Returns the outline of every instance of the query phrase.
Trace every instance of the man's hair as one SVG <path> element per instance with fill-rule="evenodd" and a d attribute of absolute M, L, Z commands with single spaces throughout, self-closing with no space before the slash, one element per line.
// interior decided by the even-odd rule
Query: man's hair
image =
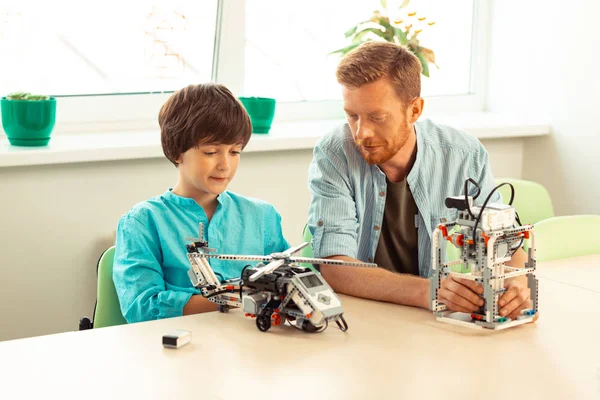
<path fill-rule="evenodd" d="M 402 102 L 407 103 L 420 96 L 421 88 L 421 76 L 422 68 L 419 59 L 406 47 L 387 42 L 370 41 L 363 44 L 350 52 L 340 61 L 336 73 L 337 81 L 342 85 L 349 88 L 358 88 L 365 84 L 371 83 L 383 78 L 388 79 L 394 87 Z"/>
<path fill-rule="evenodd" d="M 252 127 L 249 116 L 241 103 L 224 85 L 208 83 L 190 85 L 175 92 L 165 103 L 160 110 L 158 119 L 161 130 L 161 144 L 165 155 L 176 167 L 179 156 L 191 148 L 204 144 L 238 144 L 245 147 L 251 137 Z"/>

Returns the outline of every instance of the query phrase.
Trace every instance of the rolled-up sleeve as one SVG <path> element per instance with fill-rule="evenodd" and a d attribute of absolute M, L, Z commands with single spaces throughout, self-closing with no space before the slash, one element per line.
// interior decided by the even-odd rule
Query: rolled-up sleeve
<path fill-rule="evenodd" d="M 340 255 L 356 258 L 358 249 L 357 243 L 358 231 L 358 225 L 357 212 L 352 187 L 350 183 L 348 164 L 332 151 L 326 148 L 320 142 L 314 149 L 312 161 L 309 168 L 309 187 L 311 194 L 311 201 L 309 212 L 308 226 L 313 237 L 311 243 L 314 257 L 324 257 Z"/>
<path fill-rule="evenodd" d="M 129 323 L 181 316 L 186 305 L 193 293 L 181 291 L 167 290 L 161 264 L 162 260 L 157 231 L 146 226 L 133 216 L 126 215 L 118 222 L 115 258 L 113 268 L 113 279 L 120 303 L 122 314 Z"/>

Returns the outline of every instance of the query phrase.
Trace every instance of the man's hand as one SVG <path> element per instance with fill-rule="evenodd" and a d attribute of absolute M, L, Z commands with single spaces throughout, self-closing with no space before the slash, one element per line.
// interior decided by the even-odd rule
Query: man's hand
<path fill-rule="evenodd" d="M 517 278 L 506 280 L 505 284 L 506 292 L 502 295 L 498 301 L 498 305 L 500 309 L 500 315 L 514 319 L 521 315 L 521 310 L 531 308 L 530 293 L 530 289 L 528 288 L 526 280 L 521 277 Z M 534 321 L 538 318 L 537 312 Z"/>
<path fill-rule="evenodd" d="M 442 280 L 440 289 L 438 291 L 438 300 L 444 303 L 450 310 L 468 313 L 476 311 L 484 304 L 484 300 L 478 295 L 483 293 L 483 287 L 480 285 L 476 285 L 475 281 L 454 277 L 452 276 Z"/>

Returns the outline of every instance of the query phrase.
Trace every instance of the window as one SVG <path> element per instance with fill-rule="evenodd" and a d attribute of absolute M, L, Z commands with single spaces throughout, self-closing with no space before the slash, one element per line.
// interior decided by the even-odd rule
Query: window
<path fill-rule="evenodd" d="M 15 91 L 26 91 L 59 96 L 131 93 L 172 91 L 190 83 L 211 80 L 217 7 L 217 1 L 185 2 L 176 3 L 149 0 L 138 2 L 108 0 L 92 6 L 86 2 L 68 0 L 57 2 L 24 1 L 0 1 L 0 50 L 3 60 L 0 70 L 0 91 L 3 95 Z"/>
<path fill-rule="evenodd" d="M 349 44 L 343 33 L 358 23 L 370 18 L 374 9 L 380 8 L 380 0 L 303 0 L 301 7 L 295 2 L 272 0 L 246 0 L 246 37 L 244 83 L 244 95 L 273 97 L 283 102 L 341 100 L 341 92 L 335 78 L 335 70 L 341 56 L 328 54 Z M 407 7 L 400 9 L 399 17 L 412 9 L 436 24 L 424 27 L 419 36 L 422 45 L 434 50 L 439 69 L 431 65 L 429 78 L 422 77 L 423 96 L 462 95 L 471 93 L 471 63 L 473 14 L 473 1 L 450 2 L 446 0 L 411 0 Z M 389 9 L 397 9 L 400 3 L 388 0 Z"/>
<path fill-rule="evenodd" d="M 0 0 L 0 50 L 3 62 L 0 66 L 0 95 L 20 90 L 59 96 L 56 131 L 77 131 L 99 129 L 156 128 L 159 109 L 172 91 L 189 84 L 214 80 L 225 84 L 237 95 L 276 97 L 278 102 L 275 120 L 343 118 L 340 89 L 333 74 L 340 57 L 329 53 L 347 44 L 344 34 L 350 27 L 368 18 L 379 5 L 379 0 L 307 0 L 300 2 L 269 0 L 214 0 L 194 1 L 143 0 L 136 2 L 108 0 L 96 6 L 72 0 L 62 0 L 57 3 L 28 0 Z M 439 68 L 431 67 L 431 78 L 423 78 L 423 95 L 428 97 L 425 111 L 478 111 L 483 109 L 486 33 L 487 2 L 472 0 L 449 2 L 442 0 L 410 0 L 410 6 L 436 24 L 420 33 L 421 44 L 434 50 Z M 439 100 L 439 107 L 431 106 Z"/>

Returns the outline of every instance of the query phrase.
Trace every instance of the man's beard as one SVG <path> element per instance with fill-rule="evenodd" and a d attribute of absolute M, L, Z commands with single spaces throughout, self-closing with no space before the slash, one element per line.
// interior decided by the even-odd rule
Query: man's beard
<path fill-rule="evenodd" d="M 398 133 L 391 140 L 369 139 L 362 141 L 353 141 L 367 163 L 371 165 L 380 165 L 388 161 L 395 156 L 406 143 L 409 136 L 407 129 L 411 129 L 403 126 Z M 361 146 L 380 146 L 375 153 L 365 151 Z"/>

